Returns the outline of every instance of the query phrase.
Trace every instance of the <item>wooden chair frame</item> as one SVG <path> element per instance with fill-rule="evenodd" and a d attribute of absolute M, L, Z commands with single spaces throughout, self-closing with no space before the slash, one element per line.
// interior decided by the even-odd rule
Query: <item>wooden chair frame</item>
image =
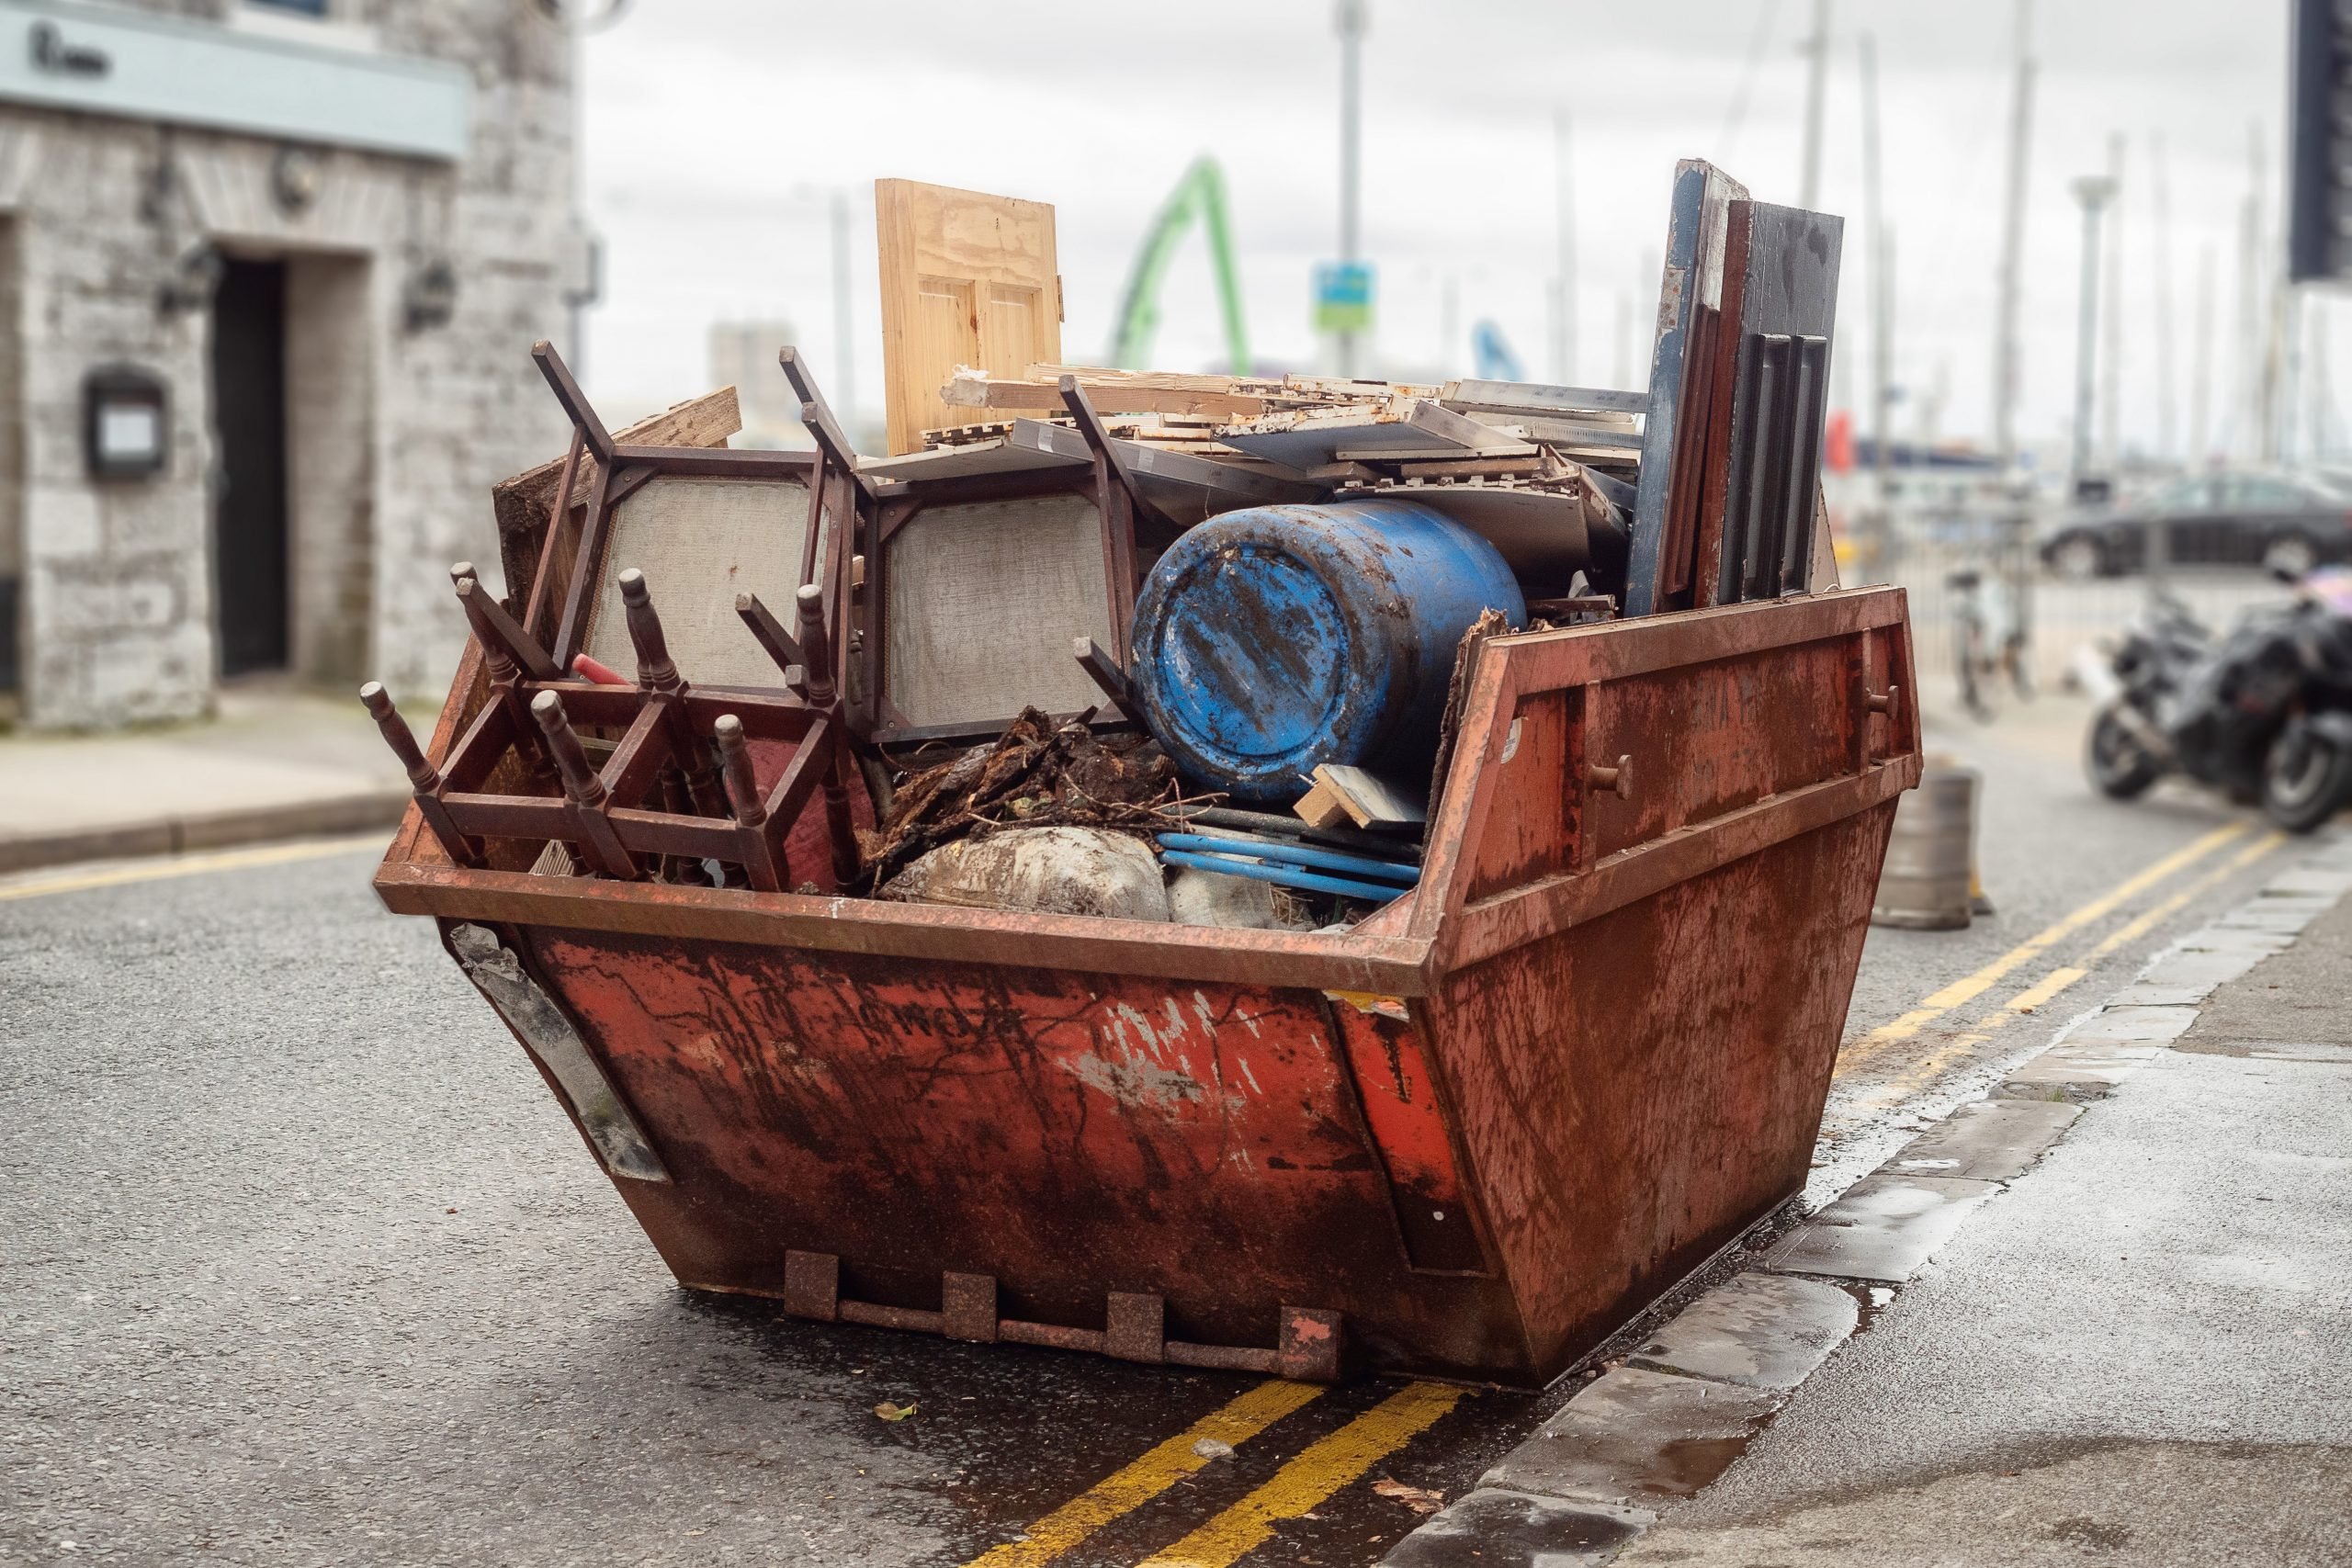
<path fill-rule="evenodd" d="M 558 355 L 542 342 L 533 355 L 574 427 L 537 567 L 519 624 L 460 565 L 452 573 L 482 658 L 492 694 L 436 770 L 379 686 L 362 694 L 408 772 L 424 820 L 455 861 L 481 866 L 485 838 L 572 843 L 598 874 L 639 881 L 670 863 L 714 860 L 731 869 L 729 882 L 778 892 L 792 885 L 785 842 L 814 790 L 823 790 L 836 883 L 845 887 L 860 869 L 848 805 L 849 731 L 833 674 L 846 660 L 859 497 L 854 455 L 793 348 L 780 355 L 819 445 L 813 454 L 616 445 Z M 752 595 L 737 600 L 747 631 L 780 665 L 776 689 L 694 689 L 670 659 L 648 585 L 633 571 L 621 574 L 625 605 L 639 667 L 633 688 L 572 679 L 618 503 L 663 474 L 764 480 L 800 479 L 809 489 L 809 515 L 797 566 L 797 638 Z M 795 743 L 795 756 L 772 790 L 759 796 L 747 750 L 752 740 Z M 574 724 L 620 735 L 603 768 L 591 767 Z M 567 527 L 582 457 L 597 464 L 582 526 Z M 511 753 L 533 789 L 519 795 L 485 789 Z M 826 520 L 834 521 L 824 559 L 818 549 Z M 561 603 L 551 650 L 543 638 Z"/>
<path fill-rule="evenodd" d="M 862 699 L 858 728 L 878 747 L 977 741 L 999 736 L 1018 715 L 980 715 L 949 723 L 918 726 L 888 700 L 885 624 L 890 612 L 888 545 L 899 530 L 930 507 L 1076 494 L 1091 500 L 1096 511 L 1111 637 L 1110 658 L 1123 672 L 1130 662 L 1132 626 L 1140 576 L 1136 544 L 1138 522 L 1172 537 L 1180 529 L 1142 495 L 1125 460 L 1124 445 L 1110 436 L 1075 377 L 1064 377 L 1061 393 L 1092 456 L 1089 466 L 901 481 L 876 487 L 871 507 L 861 622 Z M 1102 723 L 1125 723 L 1124 713 L 1095 711 Z M 1103 684 L 1103 673 L 1081 660 L 1089 674 Z"/>

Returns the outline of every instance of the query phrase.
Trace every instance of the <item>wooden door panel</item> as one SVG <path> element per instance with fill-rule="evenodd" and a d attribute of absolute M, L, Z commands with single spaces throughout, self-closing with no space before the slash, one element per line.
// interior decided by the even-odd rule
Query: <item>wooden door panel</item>
<path fill-rule="evenodd" d="M 889 450 L 895 454 L 918 450 L 923 429 L 987 418 L 984 411 L 949 408 L 938 394 L 958 366 L 976 366 L 996 376 L 1023 376 L 1032 364 L 1060 362 L 1060 307 L 1053 211 L 1049 205 L 899 180 L 880 180 L 876 188 Z"/>

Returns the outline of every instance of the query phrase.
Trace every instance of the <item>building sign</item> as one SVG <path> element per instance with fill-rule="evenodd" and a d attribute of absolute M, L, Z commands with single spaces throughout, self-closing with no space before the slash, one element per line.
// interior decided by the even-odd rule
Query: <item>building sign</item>
<path fill-rule="evenodd" d="M 1340 333 L 1363 333 L 1370 331 L 1373 319 L 1374 270 L 1368 264 L 1342 262 L 1317 265 L 1314 272 L 1315 325 L 1318 332 Z"/>
<path fill-rule="evenodd" d="M 469 119 L 469 76 L 453 64 L 242 32 L 220 24 L 149 16 L 77 0 L 0 0 L 0 100 L 440 160 L 456 160 L 465 152 Z"/>

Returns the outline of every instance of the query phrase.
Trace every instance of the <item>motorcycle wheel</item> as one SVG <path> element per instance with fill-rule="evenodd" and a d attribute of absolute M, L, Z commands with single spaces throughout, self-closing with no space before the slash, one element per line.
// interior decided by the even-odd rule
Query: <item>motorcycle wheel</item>
<path fill-rule="evenodd" d="M 2104 795 L 2118 801 L 2136 798 L 2154 784 L 2164 771 L 2109 705 L 2096 716 L 2088 738 L 2086 751 L 2087 769 L 2092 784 Z"/>
<path fill-rule="evenodd" d="M 2352 798 L 2352 750 L 2299 722 L 2291 722 L 2271 745 L 2264 763 L 2261 803 L 2266 815 L 2279 828 L 2297 834 L 2312 832 Z"/>

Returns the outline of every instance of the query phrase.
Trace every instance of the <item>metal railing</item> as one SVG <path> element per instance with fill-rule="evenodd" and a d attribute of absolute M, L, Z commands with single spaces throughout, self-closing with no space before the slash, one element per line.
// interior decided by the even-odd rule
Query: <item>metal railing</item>
<path fill-rule="evenodd" d="M 1876 570 L 1849 564 L 1840 574 L 1849 582 L 1882 580 L 1908 589 L 1918 678 L 1931 706 L 1959 702 L 1961 649 L 1970 642 L 1996 658 L 2015 627 L 2021 633 L 2017 660 L 2036 693 L 2065 689 L 2076 650 L 2117 637 L 2150 602 L 2150 580 L 2138 573 L 2109 578 L 2071 579 L 2056 576 L 2042 566 L 2035 548 L 2030 520 L 2003 526 L 1893 529 Z M 2163 577 L 2163 589 L 2216 631 L 2230 626 L 2248 608 L 2282 600 L 2289 590 L 2258 569 L 2174 566 Z M 2004 667 L 1991 671 L 1995 704 L 2017 700 Z"/>

